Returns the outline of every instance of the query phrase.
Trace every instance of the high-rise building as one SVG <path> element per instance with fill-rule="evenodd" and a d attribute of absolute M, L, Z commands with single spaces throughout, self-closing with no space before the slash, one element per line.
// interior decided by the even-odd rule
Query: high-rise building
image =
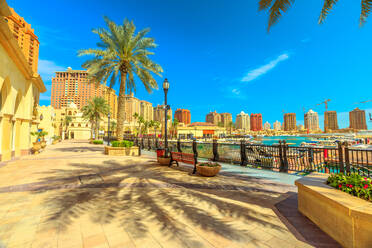
<path fill-rule="evenodd" d="M 304 119 L 305 129 L 309 131 L 315 131 L 319 130 L 319 120 L 318 113 L 310 109 L 306 114 L 305 112 Z"/>
<path fill-rule="evenodd" d="M 109 105 L 111 110 L 112 116 L 116 118 L 117 114 L 117 97 L 114 90 L 102 84 L 97 85 L 89 80 L 88 81 L 88 76 L 87 71 L 83 70 L 73 70 L 69 67 L 66 71 L 62 72 L 55 72 L 56 74 L 52 81 L 51 104 L 55 109 L 59 109 L 67 106 L 71 103 L 75 103 L 79 110 L 84 106 L 94 97 L 101 97 L 105 98 Z"/>
<path fill-rule="evenodd" d="M 243 112 L 245 111 L 241 111 L 236 117 L 236 128 L 238 129 L 245 130 L 243 131 L 248 130 L 246 131 L 250 130 L 250 119 L 249 114 L 245 113 Z"/>
<path fill-rule="evenodd" d="M 206 121 L 207 123 L 211 123 L 217 126 L 221 121 L 221 115 L 219 114 L 215 111 L 213 112 L 211 112 L 206 115 Z"/>
<path fill-rule="evenodd" d="M 262 131 L 262 114 L 254 114 L 252 113 L 250 117 L 250 123 L 251 131 Z"/>
<path fill-rule="evenodd" d="M 231 113 L 222 113 L 220 114 L 221 118 L 221 122 L 222 122 L 224 127 L 230 127 L 230 123 L 232 122 L 232 117 Z"/>
<path fill-rule="evenodd" d="M 106 101 L 110 107 L 110 110 L 111 118 L 116 119 L 117 119 L 118 102 L 118 98 L 116 94 L 114 89 L 110 88 L 105 86 L 103 92 L 104 97 Z"/>
<path fill-rule="evenodd" d="M 4 18 L 8 24 L 9 28 L 13 34 L 19 45 L 29 65 L 32 69 L 33 73 L 37 73 L 38 64 L 39 50 L 39 43 L 38 38 L 35 34 L 33 29 L 32 29 L 30 24 L 29 24 L 11 8 L 9 8 L 11 15 Z"/>
<path fill-rule="evenodd" d="M 178 109 L 175 111 L 174 118 L 176 119 L 181 123 L 185 123 L 183 124 L 187 125 L 191 123 L 191 114 L 189 110 L 185 109 Z"/>
<path fill-rule="evenodd" d="M 278 121 L 274 122 L 273 127 L 275 131 L 279 131 L 283 128 L 282 127 L 281 123 L 277 120 Z"/>
<path fill-rule="evenodd" d="M 333 130 L 337 130 L 339 129 L 338 125 L 337 116 L 337 112 L 335 111 L 326 111 L 324 114 L 324 131 L 327 132 Z"/>
<path fill-rule="evenodd" d="M 296 114 L 294 113 L 285 113 L 284 116 L 284 131 L 293 131 L 297 129 L 296 122 Z"/>
<path fill-rule="evenodd" d="M 271 128 L 271 124 L 268 122 L 267 121 L 264 125 L 264 130 L 270 130 Z"/>
<path fill-rule="evenodd" d="M 143 120 L 149 121 L 153 120 L 154 116 L 154 110 L 152 104 L 152 103 L 142 100 L 140 100 L 140 110 L 139 115 L 143 117 L 145 119 Z"/>
<path fill-rule="evenodd" d="M 353 111 L 349 112 L 350 129 L 351 128 L 357 130 L 367 130 L 366 118 L 365 111 L 358 108 L 355 108 Z"/>
<path fill-rule="evenodd" d="M 162 134 L 164 134 L 165 126 L 165 106 L 163 105 L 159 105 L 155 107 L 154 108 L 154 121 L 157 121 L 161 123 L 161 128 Z M 167 112 L 167 116 L 170 118 L 167 121 L 167 129 L 169 129 L 171 125 L 172 121 L 172 111 L 170 108 Z"/>

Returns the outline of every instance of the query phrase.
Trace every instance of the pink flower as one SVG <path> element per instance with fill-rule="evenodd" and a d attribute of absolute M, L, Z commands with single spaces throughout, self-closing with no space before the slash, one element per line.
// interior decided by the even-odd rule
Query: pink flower
<path fill-rule="evenodd" d="M 364 184 L 364 189 L 367 189 L 368 188 L 368 184 L 366 184 L 365 186 Z"/>
<path fill-rule="evenodd" d="M 367 179 L 365 176 L 364 178 L 365 182 Z"/>
<path fill-rule="evenodd" d="M 342 186 L 343 185 L 339 184 L 339 188 L 342 188 Z"/>

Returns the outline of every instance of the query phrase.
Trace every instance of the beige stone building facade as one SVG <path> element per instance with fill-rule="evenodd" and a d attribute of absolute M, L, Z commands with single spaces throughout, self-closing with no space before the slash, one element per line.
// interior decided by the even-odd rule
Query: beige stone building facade
<path fill-rule="evenodd" d="M 244 113 L 244 111 L 241 111 L 236 117 L 236 128 L 239 130 L 243 130 L 245 132 L 250 130 L 250 117 L 248 113 Z"/>
<path fill-rule="evenodd" d="M 221 115 L 215 111 L 213 112 L 211 112 L 206 115 L 206 122 L 209 123 L 213 124 L 217 126 L 221 121 Z"/>
<path fill-rule="evenodd" d="M 310 132 L 318 131 L 319 129 L 319 120 L 318 113 L 310 109 L 306 114 L 305 112 L 304 119 L 305 129 L 309 131 Z"/>
<path fill-rule="evenodd" d="M 227 135 L 227 131 L 225 127 L 220 127 L 211 123 L 201 122 L 194 122 L 187 126 L 181 126 L 177 128 L 177 130 L 178 138 L 182 139 L 199 138 L 218 138 L 223 137 Z"/>
<path fill-rule="evenodd" d="M 39 94 L 47 91 L 39 75 L 35 73 L 25 57 L 22 50 L 4 18 L 13 15 L 5 1 L 0 0 L 0 161 L 5 161 L 23 155 L 29 154 L 32 146 L 32 142 L 35 140 L 30 134 L 31 131 L 36 131 L 38 124 L 38 117 L 37 108 L 39 101 Z"/>

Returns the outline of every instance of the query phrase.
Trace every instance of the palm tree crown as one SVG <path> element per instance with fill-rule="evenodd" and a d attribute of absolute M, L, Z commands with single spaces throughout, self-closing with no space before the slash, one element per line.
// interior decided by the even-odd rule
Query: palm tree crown
<path fill-rule="evenodd" d="M 105 17 L 105 21 L 109 29 L 99 28 L 92 31 L 99 36 L 101 42 L 97 43 L 98 49 L 89 49 L 79 51 L 79 56 L 88 55 L 93 55 L 94 57 L 86 61 L 82 66 L 87 69 L 91 79 L 98 83 L 102 81 L 107 82 L 109 79 L 109 86 L 113 87 L 118 80 L 120 85 L 118 107 L 117 132 L 118 140 L 122 140 L 124 131 L 123 126 L 125 115 L 125 94 L 127 90 L 131 92 L 136 90 L 135 77 L 139 78 L 148 92 L 151 93 L 153 89 L 157 89 L 157 82 L 153 77 L 153 73 L 160 76 L 163 71 L 161 66 L 152 61 L 148 56 L 155 54 L 149 50 L 157 47 L 153 38 L 145 37 L 150 30 L 147 28 L 137 33 L 135 25 L 126 19 L 122 25 L 117 25 L 112 21 Z"/>
<path fill-rule="evenodd" d="M 268 31 L 275 24 L 276 24 L 284 12 L 285 12 L 291 7 L 295 0 L 259 0 L 259 10 L 269 10 L 269 16 Z M 322 24 L 334 6 L 339 0 L 324 0 L 323 8 L 322 9 L 318 20 L 319 24 Z M 360 21 L 360 25 L 363 25 L 366 21 L 368 16 L 372 10 L 372 0 L 361 0 L 361 8 Z"/>
<path fill-rule="evenodd" d="M 89 120 L 93 126 L 94 122 L 95 124 L 96 138 L 98 137 L 99 123 L 99 121 L 103 118 L 100 118 L 104 115 L 107 115 L 109 112 L 109 106 L 104 98 L 100 97 L 94 97 L 89 103 L 82 108 L 83 116 L 83 118 Z"/>

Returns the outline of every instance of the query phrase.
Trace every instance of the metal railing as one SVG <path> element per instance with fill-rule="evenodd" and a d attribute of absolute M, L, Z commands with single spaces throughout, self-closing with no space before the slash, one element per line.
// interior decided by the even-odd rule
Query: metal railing
<path fill-rule="evenodd" d="M 216 139 L 211 142 L 201 142 L 193 141 L 169 140 L 168 145 L 169 151 L 189 153 L 197 153 L 198 157 L 210 160 L 260 168 L 283 172 L 307 172 L 316 171 L 324 173 L 335 173 L 339 172 L 346 173 L 357 173 L 363 176 L 372 177 L 372 150 L 363 149 L 349 148 L 347 143 L 338 143 L 338 146 L 330 148 L 324 147 L 304 147 L 288 146 L 285 141 L 281 141 L 276 145 L 268 145 L 248 143 L 241 141 L 240 144 L 224 143 L 218 143 Z M 156 138 L 146 138 L 126 137 L 126 139 L 131 140 L 143 150 L 153 150 L 164 148 L 164 141 Z"/>

